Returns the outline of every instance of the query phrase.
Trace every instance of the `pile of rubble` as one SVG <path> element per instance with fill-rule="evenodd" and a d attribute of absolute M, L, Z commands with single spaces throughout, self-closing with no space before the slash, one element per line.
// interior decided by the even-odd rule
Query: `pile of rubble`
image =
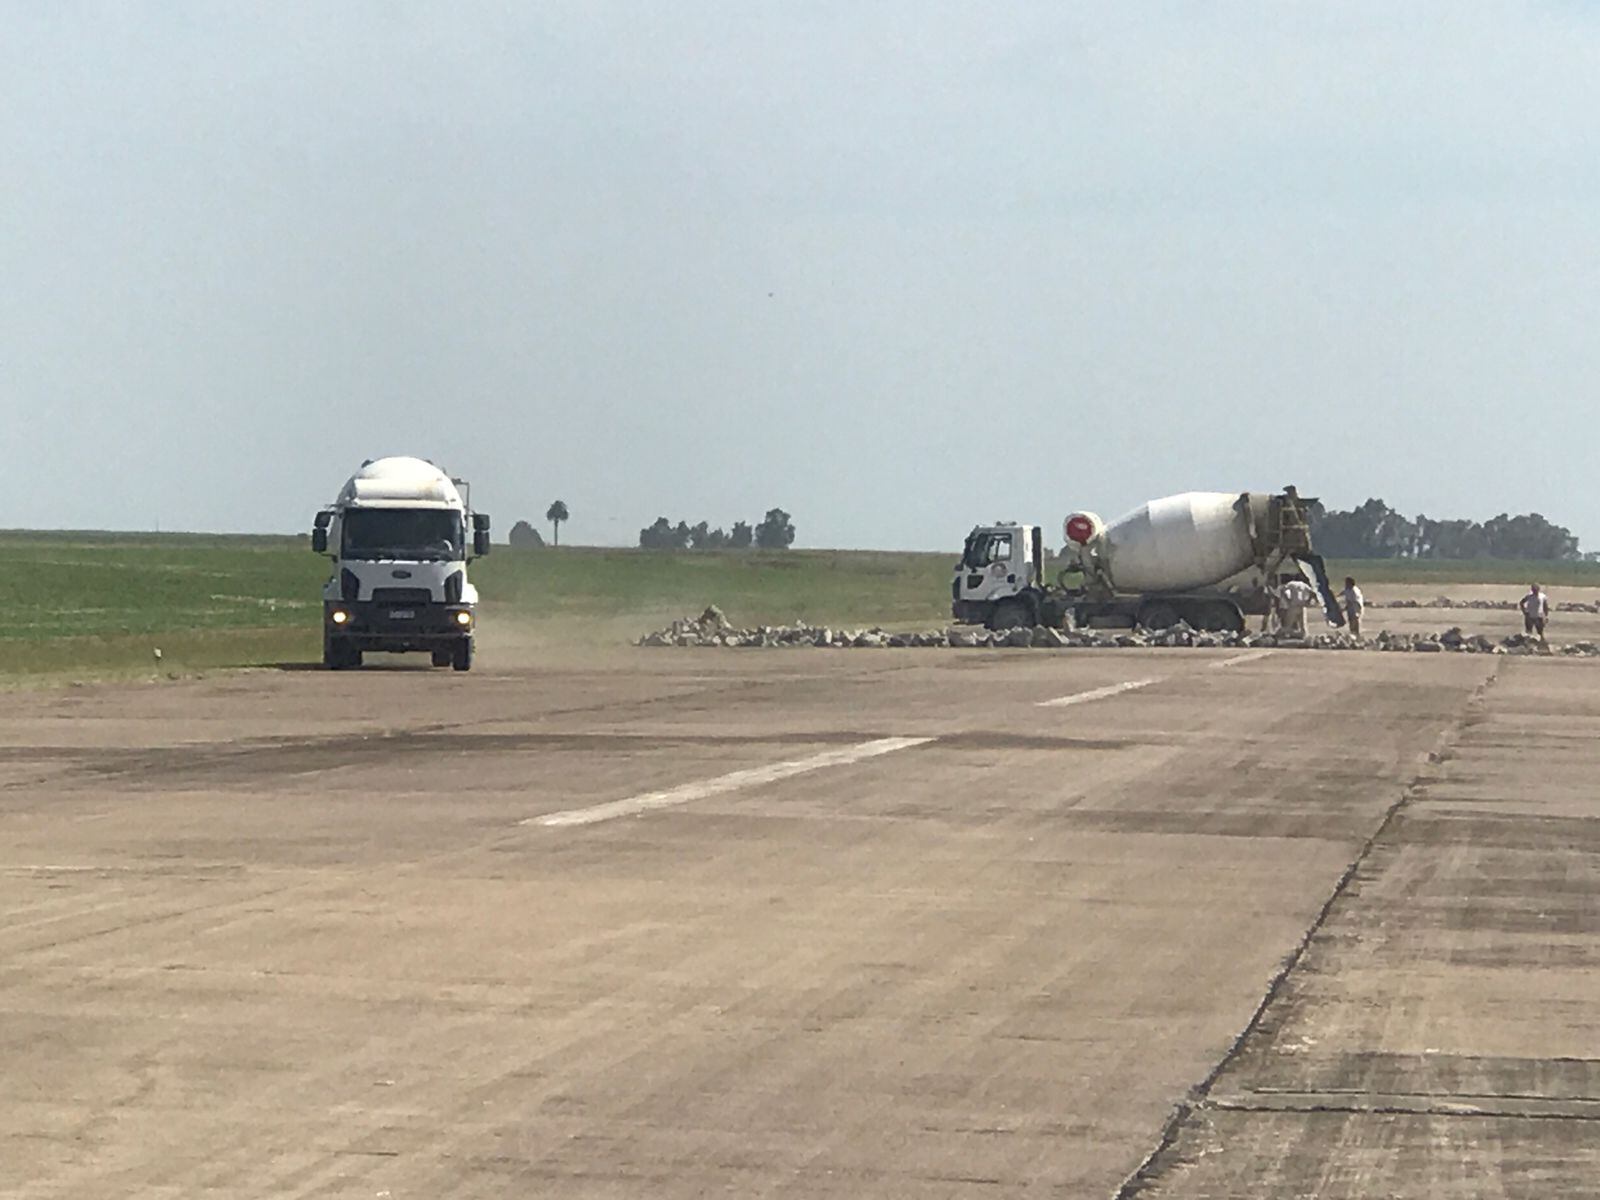
<path fill-rule="evenodd" d="M 636 644 L 644 646 L 715 647 L 921 647 L 944 646 L 947 642 L 945 631 L 890 633 L 879 628 L 864 630 L 844 630 L 798 622 L 790 625 L 735 628 L 713 604 L 698 617 L 676 620 L 669 627 L 644 636 Z"/>
<path fill-rule="evenodd" d="M 1366 602 L 1368 608 L 1411 609 L 1432 608 L 1508 611 L 1516 611 L 1520 601 L 1481 599 L 1458 600 L 1445 596 L 1439 596 L 1429 600 L 1407 599 L 1374 600 Z M 1552 611 L 1571 613 L 1600 613 L 1600 603 L 1568 601 L 1562 601 L 1551 604 Z"/>
<path fill-rule="evenodd" d="M 1482 634 L 1466 634 L 1457 626 L 1438 634 L 1399 634 L 1386 630 L 1380 632 L 1366 644 L 1366 648 L 1384 651 L 1439 652 L 1523 655 L 1560 655 L 1572 657 L 1600 657 L 1600 644 L 1584 641 L 1556 646 L 1531 635 L 1513 634 L 1497 640 Z"/>
<path fill-rule="evenodd" d="M 1061 630 L 1041 626 L 996 631 L 970 626 L 911 632 L 891 632 L 878 628 L 851 630 L 805 624 L 735 628 L 715 605 L 696 618 L 685 618 L 639 639 L 636 645 L 688 647 L 949 648 L 1119 648 L 1138 647 L 1267 648 L 1435 653 L 1439 652 L 1600 657 L 1600 645 L 1585 641 L 1557 647 L 1520 633 L 1496 640 L 1481 634 L 1467 635 L 1457 626 L 1440 633 L 1397 633 L 1385 630 L 1366 640 L 1356 639 L 1344 631 L 1317 632 L 1301 638 L 1270 634 L 1201 632 L 1182 624 L 1163 630 Z"/>

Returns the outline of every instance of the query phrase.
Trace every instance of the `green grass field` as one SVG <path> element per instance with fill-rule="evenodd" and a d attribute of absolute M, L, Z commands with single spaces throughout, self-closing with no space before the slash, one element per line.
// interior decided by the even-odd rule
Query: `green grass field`
<path fill-rule="evenodd" d="M 888 624 L 942 619 L 948 614 L 950 569 L 957 555 L 852 551 L 716 552 L 682 553 L 617 549 L 563 548 L 559 550 L 498 552 L 474 568 L 474 577 L 486 600 L 532 618 L 685 614 L 715 603 L 740 624 L 778 623 L 800 619 L 838 624 Z"/>
<path fill-rule="evenodd" d="M 320 656 L 320 588 L 329 568 L 302 537 L 0 532 L 0 547 L 9 568 L 0 579 L 0 680 L 133 677 L 285 662 L 310 662 Z M 801 620 L 839 625 L 937 624 L 947 617 L 949 573 L 956 554 L 826 551 L 679 553 L 573 547 L 536 551 L 500 549 L 472 568 L 489 618 L 518 620 L 591 640 L 621 640 L 715 602 L 739 625 Z M 1328 564 L 1336 580 L 1353 573 L 1364 585 L 1390 583 L 1523 585 L 1536 577 L 1549 587 L 1600 586 L 1600 564 L 1487 562 L 1425 564 L 1361 560 Z M 158 668 L 152 651 L 164 651 Z"/>

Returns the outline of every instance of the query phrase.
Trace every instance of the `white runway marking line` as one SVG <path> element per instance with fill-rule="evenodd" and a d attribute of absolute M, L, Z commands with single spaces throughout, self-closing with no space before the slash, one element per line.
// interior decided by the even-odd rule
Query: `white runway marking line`
<path fill-rule="evenodd" d="M 846 765 L 931 742 L 930 737 L 895 737 L 874 740 L 845 748 L 823 752 L 804 758 L 736 771 L 720 777 L 583 808 L 557 812 L 523 820 L 519 824 L 563 828 L 590 824 L 659 809 L 678 806 L 706 798 L 761 785 L 826 768 Z"/>
<path fill-rule="evenodd" d="M 1159 681 L 1155 679 L 1144 679 L 1124 682 L 1040 702 L 1035 706 L 1046 707 L 1063 707 L 1106 698 L 1148 686 Z"/>
<path fill-rule="evenodd" d="M 1222 668 L 1238 664 L 1261 659 L 1268 656 L 1272 653 L 1272 649 L 1259 649 L 1209 664 L 1213 669 Z"/>

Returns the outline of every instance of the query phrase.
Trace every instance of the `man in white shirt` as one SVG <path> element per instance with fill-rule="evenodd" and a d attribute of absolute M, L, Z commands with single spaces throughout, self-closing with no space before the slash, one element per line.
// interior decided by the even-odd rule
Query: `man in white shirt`
<path fill-rule="evenodd" d="M 1364 597 L 1353 577 L 1346 577 L 1341 595 L 1341 600 L 1347 620 L 1349 631 L 1352 636 L 1359 639 L 1361 635 L 1361 619 L 1364 608 Z"/>
<path fill-rule="evenodd" d="M 1307 608 L 1316 603 L 1316 593 L 1303 579 L 1291 578 L 1281 589 L 1284 626 L 1283 632 L 1288 636 L 1302 638 L 1306 636 L 1307 630 L 1305 613 Z"/>
<path fill-rule="evenodd" d="M 1524 616 L 1525 633 L 1544 639 L 1549 607 L 1548 598 L 1538 583 L 1534 583 L 1527 594 L 1522 599 L 1519 606 Z"/>

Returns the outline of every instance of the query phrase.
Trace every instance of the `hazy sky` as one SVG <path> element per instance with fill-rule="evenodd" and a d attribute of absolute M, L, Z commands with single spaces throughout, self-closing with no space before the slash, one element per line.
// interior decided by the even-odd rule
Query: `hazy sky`
<path fill-rule="evenodd" d="M 794 515 L 801 545 L 952 549 L 978 520 L 1059 520 L 1079 506 L 1111 516 L 1164 493 L 1298 486 L 1342 508 L 1377 494 L 1410 515 L 1475 517 L 1536 509 L 1600 548 L 1595 439 L 1600 368 L 1600 4 L 1565 2 L 1090 3 L 903 0 L 507 3 L 85 3 L 0 0 L 0 402 L 8 478 L 0 526 L 299 531 L 363 457 L 415 452 L 468 477 L 500 533 L 561 497 L 573 513 L 562 540 L 628 544 L 657 515 L 730 524 L 779 504 Z"/>

